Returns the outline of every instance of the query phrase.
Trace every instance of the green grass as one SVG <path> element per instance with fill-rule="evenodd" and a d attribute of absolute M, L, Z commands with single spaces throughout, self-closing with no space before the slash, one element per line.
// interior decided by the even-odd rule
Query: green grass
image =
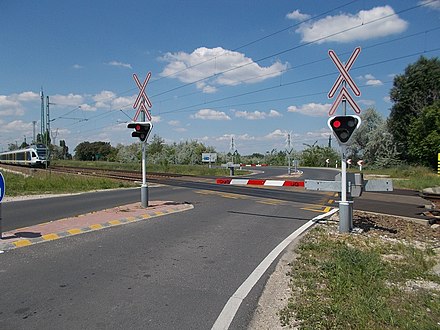
<path fill-rule="evenodd" d="M 408 280 L 429 280 L 440 284 L 440 277 L 430 272 L 434 264 L 432 258 L 433 250 L 420 250 L 410 245 L 375 242 L 375 238 L 351 236 L 341 240 L 331 236 L 320 227 L 311 231 L 298 247 L 299 258 L 295 261 L 290 275 L 293 294 L 285 308 L 279 312 L 282 325 L 289 325 L 295 317 L 301 321 L 301 329 L 438 329 L 440 324 L 440 304 L 439 293 L 423 289 L 417 290 L 404 290 L 405 284 Z M 394 260 L 384 259 L 383 255 L 388 255 L 394 252 L 404 257 Z"/>
<path fill-rule="evenodd" d="M 229 169 L 221 168 L 209 168 L 208 165 L 169 165 L 147 164 L 147 172 L 156 172 L 200 176 L 229 176 Z M 54 165 L 70 167 L 87 167 L 103 169 L 126 170 L 141 171 L 141 163 L 122 163 L 98 161 L 62 161 L 58 160 L 53 162 Z M 234 172 L 238 175 L 248 174 L 250 171 L 241 170 L 237 170 Z"/>
<path fill-rule="evenodd" d="M 395 168 L 375 170 L 368 170 L 363 171 L 364 175 L 366 174 L 379 175 L 387 175 L 393 179 L 393 184 L 395 188 L 399 188 L 419 190 L 426 188 L 440 186 L 440 175 L 439 175 L 431 169 L 425 167 L 417 166 L 400 166 Z"/>
<path fill-rule="evenodd" d="M 6 196 L 14 196 L 29 195 L 51 193 L 70 193 L 87 191 L 105 189 L 110 189 L 128 187 L 132 187 L 136 185 L 130 183 L 103 178 L 85 177 L 51 173 L 35 173 L 34 175 L 27 177 L 20 175 L 7 172 L 3 172 L 6 184 Z"/>

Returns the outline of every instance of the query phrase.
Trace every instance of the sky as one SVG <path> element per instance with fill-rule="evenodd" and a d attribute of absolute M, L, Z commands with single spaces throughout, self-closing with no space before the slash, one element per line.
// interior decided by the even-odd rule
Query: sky
<path fill-rule="evenodd" d="M 41 128 L 41 90 L 46 101 L 49 95 L 50 129 L 53 141 L 65 140 L 71 152 L 81 142 L 105 141 L 114 146 L 136 142 L 127 126 L 137 112 L 133 107 L 140 91 L 133 77 L 135 73 L 142 85 L 150 71 L 152 74 L 144 90 L 150 102 L 153 127 L 150 138 L 156 133 L 169 144 L 195 140 L 213 148 L 218 152 L 230 152 L 232 145 L 241 155 L 286 149 L 289 134 L 292 150 L 299 151 L 315 143 L 326 147 L 331 132 L 327 125 L 330 109 L 340 92 L 343 84 L 337 84 L 333 99 L 327 96 L 341 73 L 329 55 L 329 49 L 336 55 L 341 70 L 353 80 L 352 84 L 347 83 L 347 91 L 362 111 L 373 107 L 386 119 L 393 105 L 388 96 L 395 76 L 404 73 L 405 68 L 422 56 L 430 58 L 440 56 L 440 0 L 356 0 L 163 0 L 157 1 L 105 0 L 0 0 L 0 150 L 6 150 L 11 143 L 32 142 L 34 122 L 37 135 Z M 344 66 L 358 46 L 361 50 L 349 69 Z M 356 114 L 349 104 L 346 114 Z M 343 111 L 341 103 L 335 113 L 341 115 Z M 361 96 L 355 96 L 353 87 L 360 90 Z"/>

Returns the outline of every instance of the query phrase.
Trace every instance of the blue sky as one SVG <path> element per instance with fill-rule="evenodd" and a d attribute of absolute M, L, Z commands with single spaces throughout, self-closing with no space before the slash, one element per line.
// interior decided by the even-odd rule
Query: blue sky
<path fill-rule="evenodd" d="M 82 141 L 106 141 L 114 145 L 136 143 L 125 123 L 136 114 L 133 105 L 139 91 L 132 76 L 135 72 L 142 83 L 148 72 L 153 73 L 145 91 L 152 103 L 153 131 L 168 143 L 190 140 L 198 140 L 222 153 L 230 150 L 232 137 L 240 155 L 286 148 L 287 133 L 291 133 L 293 149 L 300 150 L 307 144 L 326 145 L 330 132 L 327 126 L 328 111 L 335 98 L 328 99 L 327 94 L 340 74 L 327 53 L 331 48 L 342 62 L 346 62 L 356 47 L 361 47 L 361 52 L 349 72 L 362 94 L 358 98 L 347 88 L 361 109 L 374 108 L 387 118 L 392 105 L 388 97 L 394 75 L 403 73 L 406 66 L 422 56 L 438 57 L 440 53 L 440 1 L 310 0 L 215 0 L 108 1 L 2 0 L 0 7 L 0 151 L 12 143 L 32 140 L 34 120 L 38 133 L 40 129 L 40 88 L 50 97 L 51 131 L 56 140 L 64 139 L 71 151 Z"/>

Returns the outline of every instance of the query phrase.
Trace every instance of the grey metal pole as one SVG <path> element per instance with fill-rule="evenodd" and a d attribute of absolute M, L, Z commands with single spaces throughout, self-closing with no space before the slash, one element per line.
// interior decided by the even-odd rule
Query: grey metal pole
<path fill-rule="evenodd" d="M 146 152 L 147 142 L 145 139 L 145 142 L 141 142 L 142 144 L 142 175 L 141 196 L 141 207 L 146 208 L 148 207 L 149 200 L 148 191 L 148 185 L 146 181 Z M 141 120 L 145 122 L 145 113 L 143 110 L 141 113 Z"/>
<path fill-rule="evenodd" d="M 347 187 L 346 164 L 346 146 L 341 146 L 342 151 L 341 164 L 341 200 L 339 203 L 339 218 L 340 216 L 339 225 L 339 233 L 346 233 L 350 232 L 350 208 L 349 203 L 347 200 Z"/>
<path fill-rule="evenodd" d="M 141 205 L 144 209 L 148 207 L 148 186 L 146 180 L 146 143 L 142 141 L 142 176 L 141 195 Z"/>

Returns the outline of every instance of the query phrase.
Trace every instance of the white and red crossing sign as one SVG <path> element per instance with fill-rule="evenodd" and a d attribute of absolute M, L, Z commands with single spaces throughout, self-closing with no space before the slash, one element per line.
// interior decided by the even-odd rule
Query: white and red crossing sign
<path fill-rule="evenodd" d="M 356 47 L 346 64 L 342 64 L 336 54 L 332 49 L 328 51 L 330 57 L 338 69 L 340 74 L 330 90 L 328 94 L 328 98 L 333 98 L 336 92 L 343 82 L 346 82 L 353 91 L 356 96 L 360 96 L 361 92 L 354 81 L 349 74 L 350 69 L 361 51 L 361 47 Z M 340 103 L 344 100 L 348 101 L 351 106 L 355 112 L 359 114 L 361 110 L 349 93 L 346 87 L 342 85 L 340 92 L 331 107 L 329 111 L 329 115 L 333 115 Z"/>
<path fill-rule="evenodd" d="M 136 74 L 133 74 L 133 77 L 139 89 L 139 93 L 133 105 L 133 108 L 138 110 L 133 118 L 133 121 L 136 122 L 139 115 L 141 111 L 143 111 L 150 122 L 152 118 L 150 113 L 148 109 L 145 104 L 146 102 L 148 106 L 148 107 L 152 108 L 152 104 L 147 95 L 145 92 L 146 85 L 147 85 L 149 80 L 151 77 L 151 72 L 148 72 L 148 73 L 143 83 L 144 84 L 141 84 Z"/>

